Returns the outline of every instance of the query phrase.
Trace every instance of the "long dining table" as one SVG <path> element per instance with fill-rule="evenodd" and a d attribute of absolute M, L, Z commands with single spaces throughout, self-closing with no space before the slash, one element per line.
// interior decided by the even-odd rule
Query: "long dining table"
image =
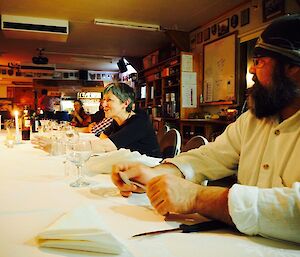
<path fill-rule="evenodd" d="M 81 188 L 73 188 L 68 185 L 75 177 L 65 172 L 65 156 L 52 156 L 42 150 L 34 148 L 29 141 L 16 144 L 13 148 L 9 148 L 4 144 L 5 134 L 3 130 L 0 134 L 0 257 L 32 257 L 83 256 L 117 256 L 113 255 L 89 252 L 38 247 L 34 237 L 65 212 L 66 213 L 79 206 L 91 205 L 95 206 L 102 220 L 111 233 L 128 249 L 118 256 L 149 257 L 222 257 L 293 257 L 300 256 L 300 245 L 287 242 L 264 238 L 259 236 L 246 236 L 236 231 L 229 229 L 191 233 L 169 233 L 152 236 L 131 237 L 136 234 L 148 231 L 168 229 L 178 227 L 179 221 L 167 221 L 152 208 L 145 194 L 134 194 L 128 198 L 123 198 L 111 181 L 109 174 L 94 173 L 89 175 L 90 186 Z"/>

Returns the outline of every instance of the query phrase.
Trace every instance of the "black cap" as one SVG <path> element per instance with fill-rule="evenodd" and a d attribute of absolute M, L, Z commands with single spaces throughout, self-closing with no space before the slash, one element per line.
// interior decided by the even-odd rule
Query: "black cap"
<path fill-rule="evenodd" d="M 255 46 L 254 53 L 254 57 L 259 57 L 266 56 L 275 58 L 285 62 L 291 63 L 300 66 L 300 14 L 289 15 L 283 16 L 277 19 L 270 24 L 262 33 Z"/>

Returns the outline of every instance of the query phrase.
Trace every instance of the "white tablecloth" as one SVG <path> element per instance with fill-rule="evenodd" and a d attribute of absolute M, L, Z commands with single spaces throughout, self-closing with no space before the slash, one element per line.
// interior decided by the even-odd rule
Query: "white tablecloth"
<path fill-rule="evenodd" d="M 83 256 L 110 256 L 84 252 L 39 248 L 33 239 L 40 232 L 60 216 L 76 207 L 87 204 L 91 204 L 95 206 L 112 234 L 120 240 L 129 250 L 121 256 L 148 257 L 184 257 L 193 256 L 218 257 L 222 256 L 235 257 L 278 257 L 300 256 L 300 246 L 294 244 L 257 237 L 249 237 L 227 230 L 186 234 L 176 233 L 136 238 L 130 238 L 135 234 L 148 231 L 178 227 L 178 222 L 165 222 L 163 217 L 157 214 L 150 206 L 148 200 L 144 194 L 136 194 L 127 199 L 120 196 L 117 190 L 110 181 L 109 175 L 95 174 L 88 178 L 92 185 L 88 188 L 75 189 L 68 185 L 75 177 L 66 177 L 64 173 L 64 157 L 60 156 L 54 157 L 35 148 L 28 142 L 16 145 L 12 149 L 8 149 L 3 143 L 3 131 L 0 140 L 0 245 L 0 257 Z"/>

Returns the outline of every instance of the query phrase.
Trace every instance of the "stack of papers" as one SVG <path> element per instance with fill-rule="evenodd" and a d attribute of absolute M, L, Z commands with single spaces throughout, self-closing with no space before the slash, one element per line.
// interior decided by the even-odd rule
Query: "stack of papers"
<path fill-rule="evenodd" d="M 160 158 L 151 157 L 144 155 L 143 155 L 136 151 L 132 152 L 130 150 L 126 149 L 120 149 L 118 150 L 105 153 L 99 154 L 99 156 L 95 156 L 90 158 L 86 165 L 86 170 L 87 168 L 88 172 L 95 173 L 109 174 L 112 170 L 112 166 L 118 163 L 122 163 L 135 162 L 141 163 L 151 167 L 158 165 L 162 159 Z"/>
<path fill-rule="evenodd" d="M 91 206 L 85 206 L 73 210 L 59 218 L 55 223 L 51 225 L 42 232 L 38 234 L 37 238 L 39 246 L 44 247 L 57 248 L 86 251 L 114 254 L 120 254 L 124 248 L 122 244 L 106 230 L 96 209 Z"/>

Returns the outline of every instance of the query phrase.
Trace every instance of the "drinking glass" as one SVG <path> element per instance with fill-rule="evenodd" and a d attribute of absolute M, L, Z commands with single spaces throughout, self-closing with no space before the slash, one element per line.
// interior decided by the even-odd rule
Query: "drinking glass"
<path fill-rule="evenodd" d="M 68 160 L 74 164 L 77 168 L 77 180 L 71 183 L 70 186 L 75 187 L 83 187 L 89 185 L 89 182 L 86 181 L 84 176 L 82 173 L 82 169 L 86 161 L 88 161 L 91 155 L 92 151 L 91 145 L 90 141 L 86 140 L 77 140 L 79 141 L 71 142 L 67 143 L 66 148 L 66 155 Z"/>
<path fill-rule="evenodd" d="M 79 139 L 79 134 L 73 127 L 68 124 L 64 124 L 66 125 L 62 126 L 62 130 L 64 134 L 64 135 L 63 141 L 64 145 L 65 150 L 68 144 L 77 142 Z M 67 155 L 66 156 L 64 162 L 63 160 L 64 166 L 64 172 L 65 176 L 69 176 L 70 172 L 69 171 L 69 163 Z"/>
<path fill-rule="evenodd" d="M 76 141 L 79 139 L 79 133 L 73 128 L 75 127 L 73 127 L 69 125 L 70 126 L 66 126 L 64 130 L 65 134 L 65 139 L 66 143 Z"/>
<path fill-rule="evenodd" d="M 5 123 L 5 127 L 7 132 L 6 137 L 5 143 L 8 148 L 12 148 L 14 146 L 15 140 L 15 131 L 14 124 L 13 120 L 7 120 Z"/>

